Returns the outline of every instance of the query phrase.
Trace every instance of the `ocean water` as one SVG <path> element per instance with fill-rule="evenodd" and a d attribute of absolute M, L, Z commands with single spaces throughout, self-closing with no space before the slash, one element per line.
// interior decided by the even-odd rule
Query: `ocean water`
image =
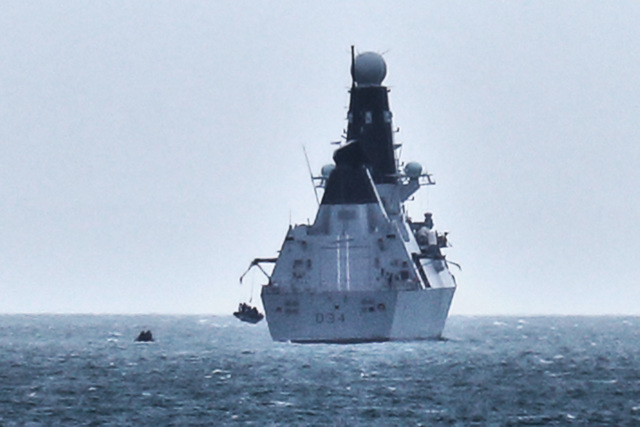
<path fill-rule="evenodd" d="M 248 326 L 231 317 L 195 316 L 132 316 L 0 315 L 0 425 L 300 425 L 640 425 L 640 317 L 450 317 L 443 340 L 406 343 L 385 343 L 350 345 L 303 345 L 271 342 L 265 322 Z M 153 330 L 155 343 L 134 343 L 134 339 L 142 329 Z"/>

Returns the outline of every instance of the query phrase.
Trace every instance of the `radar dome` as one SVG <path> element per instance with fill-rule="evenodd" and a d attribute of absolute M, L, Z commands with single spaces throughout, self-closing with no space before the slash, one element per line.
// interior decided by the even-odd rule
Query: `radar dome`
<path fill-rule="evenodd" d="M 386 64 L 383 58 L 380 54 L 373 52 L 367 52 L 360 54 L 355 58 L 352 72 L 355 82 L 359 85 L 380 85 L 386 76 Z"/>
<path fill-rule="evenodd" d="M 419 178 L 422 172 L 422 166 L 420 163 L 416 162 L 410 162 L 408 163 L 407 163 L 404 169 L 406 175 L 411 179 L 415 179 Z"/>
<path fill-rule="evenodd" d="M 325 164 L 321 169 L 321 174 L 324 179 L 328 179 L 331 174 L 335 168 L 335 165 L 333 164 Z"/>

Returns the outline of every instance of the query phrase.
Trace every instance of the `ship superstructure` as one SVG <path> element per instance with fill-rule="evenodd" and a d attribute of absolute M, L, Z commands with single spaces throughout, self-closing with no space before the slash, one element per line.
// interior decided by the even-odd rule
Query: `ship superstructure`
<path fill-rule="evenodd" d="M 412 162 L 401 167 L 393 140 L 392 114 L 389 107 L 388 89 L 381 84 L 386 75 L 386 64 L 379 54 L 367 52 L 352 58 L 350 100 L 346 141 L 333 154 L 334 165 L 324 166 L 320 185 L 324 190 L 315 221 L 310 225 L 294 225 L 288 231 L 278 257 L 273 259 L 255 259 L 252 265 L 268 262 L 275 262 L 267 284 L 262 287 L 261 295 L 271 336 L 276 341 L 344 343 L 437 338 L 441 336 L 456 286 L 455 279 L 441 250 L 447 246 L 446 235 L 434 231 L 431 213 L 426 213 L 423 221 L 413 222 L 408 217 L 404 204 L 421 186 L 435 184 L 429 174 L 423 172 L 420 164 Z"/>

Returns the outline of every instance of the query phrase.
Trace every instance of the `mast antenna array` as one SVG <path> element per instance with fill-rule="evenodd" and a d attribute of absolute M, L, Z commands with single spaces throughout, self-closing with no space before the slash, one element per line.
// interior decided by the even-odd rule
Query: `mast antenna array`
<path fill-rule="evenodd" d="M 351 65 L 352 87 L 353 89 L 355 86 L 355 50 L 354 45 L 351 45 Z"/>

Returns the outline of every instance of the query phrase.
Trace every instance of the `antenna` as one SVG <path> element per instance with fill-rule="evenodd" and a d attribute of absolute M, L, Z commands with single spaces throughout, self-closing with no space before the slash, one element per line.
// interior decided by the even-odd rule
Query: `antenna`
<path fill-rule="evenodd" d="M 302 146 L 305 158 L 309 173 L 314 193 L 317 204 L 319 206 L 320 204 L 314 179 L 308 156 L 306 151 L 306 147 L 304 145 Z"/>
<path fill-rule="evenodd" d="M 354 45 L 351 45 L 351 66 L 352 86 L 352 90 L 355 86 L 355 56 Z"/>

